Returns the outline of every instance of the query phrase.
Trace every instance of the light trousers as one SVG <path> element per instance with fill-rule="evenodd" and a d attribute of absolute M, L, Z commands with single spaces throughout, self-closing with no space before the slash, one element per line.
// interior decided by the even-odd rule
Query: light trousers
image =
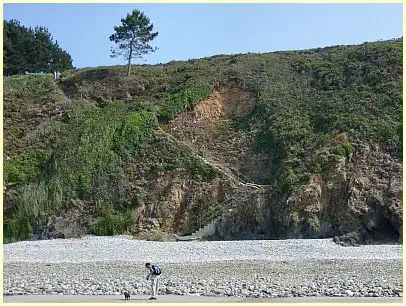
<path fill-rule="evenodd" d="M 151 275 L 151 288 L 152 296 L 154 296 L 158 295 L 159 289 L 159 280 L 160 276 L 158 275 Z"/>

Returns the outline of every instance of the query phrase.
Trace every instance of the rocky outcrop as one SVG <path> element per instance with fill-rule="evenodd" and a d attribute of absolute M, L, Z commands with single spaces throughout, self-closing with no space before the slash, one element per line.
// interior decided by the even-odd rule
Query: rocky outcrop
<path fill-rule="evenodd" d="M 71 202 L 73 208 L 67 211 L 62 211 L 56 215 L 43 215 L 39 216 L 33 229 L 33 234 L 31 239 L 36 240 L 63 238 L 71 238 L 84 236 L 88 233 L 95 221 L 90 212 L 89 208 L 89 203 L 78 200 L 72 200 Z"/>
<path fill-rule="evenodd" d="M 286 198 L 276 193 L 271 194 L 267 201 L 258 202 L 250 201 L 247 205 L 236 210 L 219 221 L 216 239 L 261 238 L 275 239 L 294 238 L 321 238 L 338 236 L 334 240 L 343 245 L 354 245 L 367 243 L 402 240 L 402 172 L 401 159 L 382 150 L 379 146 L 359 143 L 354 146 L 354 153 L 346 158 L 342 157 L 334 167 L 325 173 L 311 176 L 308 183 L 297 188 L 290 197 Z"/>

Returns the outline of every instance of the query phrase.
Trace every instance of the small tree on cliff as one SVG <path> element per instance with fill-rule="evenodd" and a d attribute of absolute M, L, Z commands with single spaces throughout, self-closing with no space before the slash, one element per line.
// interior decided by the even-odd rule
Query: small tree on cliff
<path fill-rule="evenodd" d="M 149 44 L 158 34 L 158 32 L 153 32 L 153 25 L 148 17 L 144 15 L 144 13 L 136 9 L 130 14 L 127 14 L 126 18 L 121 19 L 122 25 L 114 27 L 115 33 L 108 38 L 118 45 L 116 47 L 111 49 L 111 57 L 123 56 L 128 62 L 127 76 L 129 76 L 131 71 L 131 60 L 135 58 L 140 58 L 149 53 L 157 50 Z"/>

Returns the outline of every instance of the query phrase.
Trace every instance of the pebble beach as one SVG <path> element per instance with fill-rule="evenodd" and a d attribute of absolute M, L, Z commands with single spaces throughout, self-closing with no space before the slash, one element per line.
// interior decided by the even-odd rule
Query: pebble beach
<path fill-rule="evenodd" d="M 87 236 L 79 239 L 62 239 L 18 242 L 4 245 L 4 295 L 121 295 L 127 290 L 132 296 L 150 294 L 150 284 L 145 278 L 147 273 L 144 267 L 145 261 L 159 264 L 163 271 L 160 283 L 159 295 L 180 295 L 257 298 L 328 297 L 403 297 L 402 276 L 402 245 L 366 245 L 358 247 L 343 247 L 336 244 L 330 239 L 310 239 L 227 241 L 159 242 L 134 240 L 126 236 L 104 237 Z"/>

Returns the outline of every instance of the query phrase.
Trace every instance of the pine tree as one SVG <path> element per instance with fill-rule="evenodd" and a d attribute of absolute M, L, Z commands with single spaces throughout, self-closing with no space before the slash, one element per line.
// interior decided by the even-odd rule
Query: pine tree
<path fill-rule="evenodd" d="M 131 14 L 127 14 L 126 18 L 121 19 L 122 25 L 114 27 L 115 33 L 111 35 L 109 40 L 117 44 L 116 48 L 112 48 L 111 53 L 112 51 L 111 57 L 123 56 L 128 63 L 127 75 L 129 76 L 131 72 L 131 61 L 135 58 L 141 58 L 146 54 L 157 50 L 149 44 L 158 34 L 158 32 L 153 32 L 153 25 L 148 17 L 144 15 L 144 13 L 138 10 L 133 10 Z"/>

